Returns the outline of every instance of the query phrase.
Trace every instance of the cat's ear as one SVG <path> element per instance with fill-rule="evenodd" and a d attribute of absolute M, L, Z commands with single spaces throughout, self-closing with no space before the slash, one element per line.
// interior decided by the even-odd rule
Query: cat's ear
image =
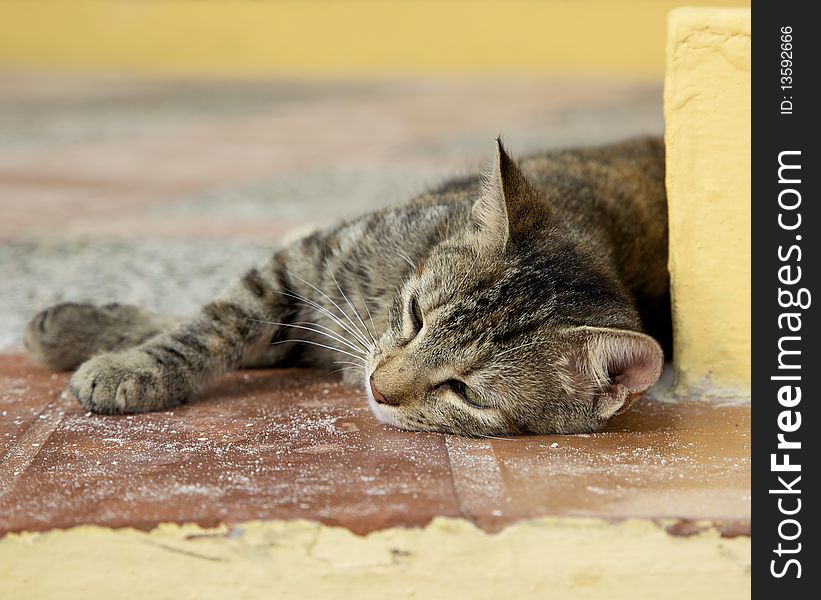
<path fill-rule="evenodd" d="M 481 248 L 503 251 L 510 236 L 510 215 L 515 212 L 515 200 L 529 189 L 527 182 L 516 164 L 508 155 L 502 143 L 501 138 L 497 138 L 496 157 L 492 168 L 483 175 L 483 193 L 472 207 L 471 216 L 478 231 Z"/>
<path fill-rule="evenodd" d="M 657 381 L 661 374 L 664 362 L 663 351 L 657 342 L 648 335 L 628 330 L 588 327 L 579 327 L 568 332 L 568 340 L 572 348 L 568 365 L 572 379 L 593 391 L 596 414 L 603 420 L 626 411 L 634 401 Z"/>

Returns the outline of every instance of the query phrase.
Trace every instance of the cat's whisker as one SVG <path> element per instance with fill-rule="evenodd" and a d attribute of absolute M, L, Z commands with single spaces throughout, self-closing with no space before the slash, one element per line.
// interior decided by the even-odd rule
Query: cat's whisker
<path fill-rule="evenodd" d="M 318 311 L 339 325 L 346 331 L 355 337 L 358 341 L 362 341 L 361 336 L 339 317 L 317 301 L 302 295 L 292 289 L 288 291 L 278 291 L 276 292 L 288 297 L 296 299 L 305 305 Z M 293 276 L 303 281 L 305 281 L 297 276 Z M 310 286 L 316 290 L 315 286 Z M 343 311 L 342 314 L 347 318 Z"/>
<path fill-rule="evenodd" d="M 413 270 L 416 270 L 417 268 L 416 264 L 414 263 L 406 253 L 400 250 L 395 251 L 399 257 L 405 260 L 410 266 Z"/>
<path fill-rule="evenodd" d="M 311 299 L 294 292 L 275 291 L 276 293 L 293 298 L 318 311 L 325 316 L 338 325 L 344 330 L 352 335 L 364 348 L 369 349 L 367 341 L 350 328 L 351 327 L 323 306 Z"/>
<path fill-rule="evenodd" d="M 278 345 L 286 343 L 304 343 L 324 348 L 344 354 L 358 360 L 361 360 L 363 365 L 366 364 L 365 360 L 356 355 L 341 349 L 335 347 L 310 340 L 300 339 L 291 339 L 287 340 L 282 340 L 277 342 L 273 342 L 271 345 Z"/>
<path fill-rule="evenodd" d="M 364 340 L 364 335 L 357 325 L 354 322 L 343 308 L 327 294 L 314 285 L 298 276 L 291 274 L 295 277 L 319 293 L 333 305 L 339 312 L 343 316 Z M 332 278 L 333 274 L 331 270 Z M 337 287 L 339 288 L 338 282 Z M 334 280 L 336 284 L 335 277 Z"/>
<path fill-rule="evenodd" d="M 302 325 L 307 322 L 293 323 L 286 323 L 260 320 L 259 322 L 271 325 L 286 327 L 313 332 L 319 335 L 322 335 L 334 341 L 339 342 L 363 356 L 367 355 L 362 349 L 356 346 L 341 336 L 336 334 L 326 327 L 327 332 Z M 314 324 L 322 327 L 319 324 Z"/>
<path fill-rule="evenodd" d="M 324 292 L 306 280 L 294 274 L 289 272 L 290 275 L 301 281 L 319 293 L 325 298 L 348 320 L 350 324 L 358 333 L 361 339 L 364 343 L 368 343 L 363 334 L 359 329 L 347 313 L 329 296 Z"/>
<path fill-rule="evenodd" d="M 308 306 L 313 307 L 345 331 L 349 333 L 356 341 L 360 345 L 365 349 L 369 350 L 370 346 L 366 339 L 363 338 L 361 334 L 351 328 L 350 326 L 337 316 L 321 305 L 314 303 L 303 302 Z"/>
<path fill-rule="evenodd" d="M 363 349 L 356 346 L 350 341 L 335 332 L 331 329 L 324 326 L 318 323 L 309 322 L 287 323 L 262 320 L 254 320 L 261 323 L 285 327 L 289 327 L 311 331 L 320 335 L 323 335 L 332 339 L 340 342 L 354 350 L 359 352 L 364 355 L 366 354 Z M 321 331 L 305 327 L 305 325 L 315 325 L 325 330 L 326 331 Z"/>
<path fill-rule="evenodd" d="M 358 371 L 360 369 L 353 367 L 341 367 L 343 368 L 336 369 L 328 373 L 328 375 L 332 375 L 343 371 L 356 370 Z"/>
<path fill-rule="evenodd" d="M 300 321 L 296 324 L 305 325 L 312 325 L 320 328 L 328 332 L 333 335 L 337 336 L 351 344 L 358 343 L 357 349 L 362 350 L 364 355 L 369 351 L 369 347 L 362 344 L 362 343 L 355 339 L 352 341 L 345 338 L 336 332 L 334 330 L 319 323 L 315 322 Z"/>
<path fill-rule="evenodd" d="M 337 324 L 360 342 L 364 343 L 365 342 L 357 332 L 353 331 L 350 326 L 343 321 L 329 310 L 317 302 L 311 299 L 294 292 L 277 292 L 279 293 L 298 300 L 307 306 L 314 308 Z"/>
<path fill-rule="evenodd" d="M 335 284 L 340 293 L 345 301 L 354 313 L 357 318 L 374 343 L 373 337 L 370 333 L 366 325 L 362 319 L 359 312 L 350 301 L 347 296 L 343 290 L 331 268 L 329 267 L 328 269 Z"/>
<path fill-rule="evenodd" d="M 367 303 L 364 297 L 359 288 L 356 288 L 357 294 L 363 305 L 366 311 L 370 322 L 373 329 L 372 331 L 365 326 L 366 330 L 370 335 L 370 337 L 374 345 L 376 344 L 376 338 L 378 337 L 376 334 L 377 329 L 374 323 L 373 318 L 370 311 Z M 340 258 L 339 260 L 348 272 L 350 273 L 350 268 L 347 263 L 344 259 Z"/>
<path fill-rule="evenodd" d="M 376 327 L 374 323 L 373 318 L 369 309 L 367 303 L 361 293 L 358 294 L 362 303 L 365 308 L 369 320 L 374 331 L 368 330 L 368 331 L 372 340 L 374 345 L 376 344 Z"/>
<path fill-rule="evenodd" d="M 364 296 L 362 295 L 362 291 L 358 288 L 356 288 L 356 293 L 365 308 L 365 310 L 368 314 L 368 319 L 371 323 L 373 330 L 369 329 L 367 325 L 363 324 L 371 339 L 374 345 L 376 345 L 376 338 L 380 336 L 376 336 L 376 325 L 373 321 L 373 315 L 371 315 L 371 309 L 369 308 Z M 351 269 L 345 259 L 341 258 L 339 260 L 345 268 L 350 274 Z"/>
<path fill-rule="evenodd" d="M 360 367 L 363 366 L 359 363 L 355 363 L 350 361 L 333 361 L 334 364 L 340 364 L 357 365 L 355 366 Z"/>

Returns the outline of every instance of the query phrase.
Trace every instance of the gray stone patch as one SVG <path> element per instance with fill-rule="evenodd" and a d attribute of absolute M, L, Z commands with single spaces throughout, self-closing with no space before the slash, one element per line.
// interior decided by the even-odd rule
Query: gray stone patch
<path fill-rule="evenodd" d="M 197 240 L 96 240 L 49 240 L 12 242 L 0 245 L 0 278 L 3 290 L 0 300 L 0 349 L 19 348 L 23 328 L 28 319 L 41 309 L 56 302 L 67 301 L 120 302 L 138 304 L 152 310 L 176 314 L 194 313 L 198 307 L 235 282 L 244 270 L 265 260 L 274 247 L 254 242 Z"/>

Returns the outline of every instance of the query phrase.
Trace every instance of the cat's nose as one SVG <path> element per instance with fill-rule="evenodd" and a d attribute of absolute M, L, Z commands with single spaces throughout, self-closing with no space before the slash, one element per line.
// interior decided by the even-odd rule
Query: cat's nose
<path fill-rule="evenodd" d="M 379 391 L 375 384 L 373 376 L 371 376 L 369 381 L 371 392 L 376 402 L 382 404 L 394 405 L 398 403 L 387 398 Z"/>

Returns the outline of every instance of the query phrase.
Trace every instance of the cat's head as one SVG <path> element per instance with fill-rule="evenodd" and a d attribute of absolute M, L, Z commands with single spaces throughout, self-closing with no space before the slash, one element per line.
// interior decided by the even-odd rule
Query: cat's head
<path fill-rule="evenodd" d="M 663 362 L 662 350 L 652 338 L 644 334 L 632 300 L 611 269 L 554 215 L 549 202 L 528 183 L 499 141 L 497 157 L 472 208 L 469 226 L 463 234 L 437 245 L 400 288 L 390 312 L 390 324 L 368 357 L 365 383 L 372 410 L 382 422 L 407 429 L 439 431 L 471 435 L 534 433 L 579 433 L 600 430 L 610 417 L 623 411 L 659 378 Z"/>

